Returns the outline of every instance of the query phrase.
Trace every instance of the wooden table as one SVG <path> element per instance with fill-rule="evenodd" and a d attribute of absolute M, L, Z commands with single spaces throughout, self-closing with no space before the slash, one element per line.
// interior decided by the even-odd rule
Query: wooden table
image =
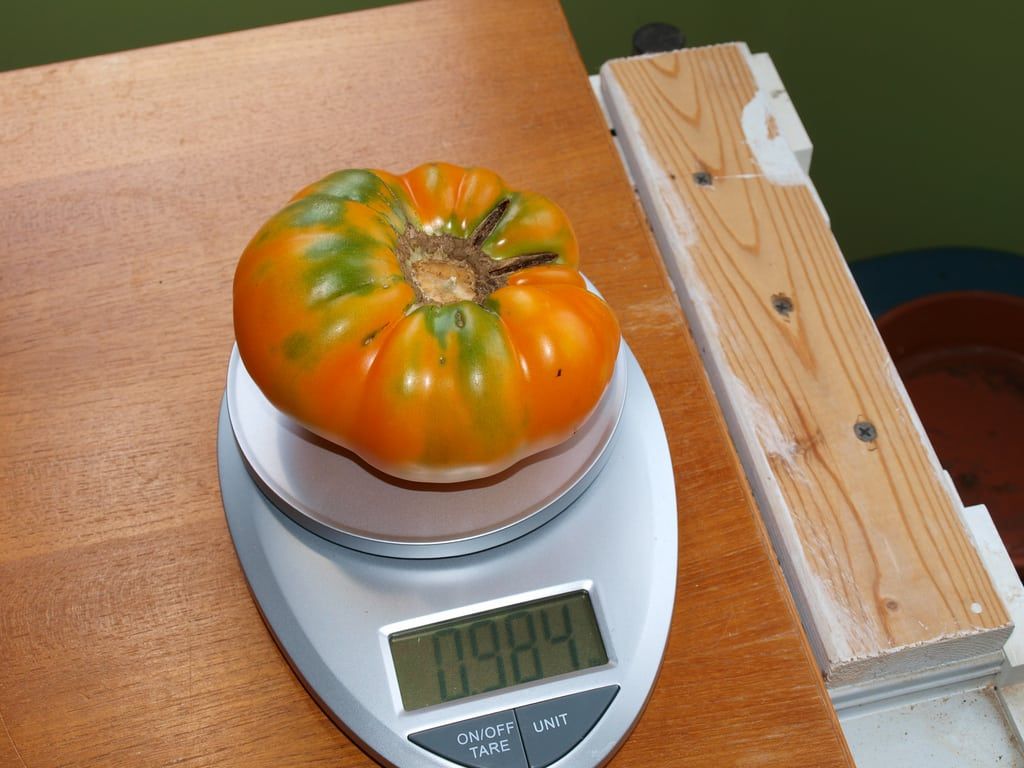
<path fill-rule="evenodd" d="M 586 271 L 609 299 L 658 399 L 671 444 L 680 510 L 680 568 L 675 618 L 661 677 L 643 719 L 614 761 L 615 765 L 840 766 L 851 762 L 689 335 L 592 95 L 558 4 L 440 0 L 257 30 L 0 75 L 0 722 L 0 765 L 132 765 L 369 765 L 371 761 L 328 720 L 298 682 L 263 625 L 242 576 L 223 517 L 216 473 L 216 421 L 232 339 L 230 289 L 235 258 L 261 221 L 302 185 L 338 167 L 375 166 L 401 171 L 430 158 L 493 167 L 516 186 L 545 193 L 563 204 L 578 230 Z"/>

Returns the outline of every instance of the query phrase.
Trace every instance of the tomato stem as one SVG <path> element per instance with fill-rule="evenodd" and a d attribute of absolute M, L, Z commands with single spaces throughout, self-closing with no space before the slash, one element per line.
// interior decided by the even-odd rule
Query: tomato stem
<path fill-rule="evenodd" d="M 478 225 L 470 237 L 471 244 L 476 247 L 480 247 L 493 232 L 510 205 L 510 200 L 505 198 L 496 205 Z"/>
<path fill-rule="evenodd" d="M 484 252 L 483 245 L 497 227 L 510 206 L 510 200 L 506 198 L 495 205 L 468 237 L 464 238 L 442 233 L 435 234 L 423 231 L 409 225 L 399 237 L 396 247 L 396 254 L 405 279 L 416 291 L 416 306 L 446 304 L 468 300 L 481 304 L 496 290 L 504 285 L 509 275 L 520 270 L 553 262 L 559 258 L 558 254 L 549 251 L 521 254 L 497 260 Z"/>
<path fill-rule="evenodd" d="M 549 263 L 555 261 L 559 256 L 553 252 L 540 252 L 521 255 L 493 262 L 494 266 L 490 270 L 489 274 L 492 276 L 506 276 L 511 273 L 524 269 Z"/>

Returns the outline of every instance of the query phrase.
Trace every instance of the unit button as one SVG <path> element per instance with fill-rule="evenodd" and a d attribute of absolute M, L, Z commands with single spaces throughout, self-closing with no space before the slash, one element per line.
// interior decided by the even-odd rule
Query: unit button
<path fill-rule="evenodd" d="M 529 768 L 544 768 L 562 757 L 575 747 L 590 731 L 606 710 L 620 689 L 616 684 L 515 709 L 529 761 Z"/>
<path fill-rule="evenodd" d="M 527 763 L 515 715 L 511 709 L 501 712 L 415 733 L 409 736 L 410 741 L 438 755 L 461 765 L 473 768 L 527 768 Z"/>

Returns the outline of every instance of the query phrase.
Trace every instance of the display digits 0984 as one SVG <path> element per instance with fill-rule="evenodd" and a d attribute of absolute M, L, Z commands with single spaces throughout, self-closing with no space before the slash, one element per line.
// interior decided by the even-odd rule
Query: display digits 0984
<path fill-rule="evenodd" d="M 512 606 L 394 634 L 389 638 L 403 704 L 407 711 L 505 688 L 607 663 L 608 659 L 587 592 L 578 592 Z"/>

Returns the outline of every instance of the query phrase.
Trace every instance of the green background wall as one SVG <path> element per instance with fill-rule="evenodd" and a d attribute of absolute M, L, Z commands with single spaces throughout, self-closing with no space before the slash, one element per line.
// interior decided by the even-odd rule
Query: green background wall
<path fill-rule="evenodd" d="M 605 59 L 630 54 L 631 30 L 648 21 L 667 21 L 684 29 L 690 45 L 741 40 L 772 55 L 815 146 L 812 176 L 831 215 L 834 231 L 849 260 L 893 251 L 943 245 L 979 246 L 1024 253 L 1024 147 L 1024 44 L 1024 1 L 1002 0 L 916 2 L 775 0 L 715 0 L 600 2 L 564 0 L 563 6 L 588 69 L 593 73 Z M 365 0 L 228 0 L 39 0 L 6 4 L 0 14 L 0 71 L 382 4 Z"/>

